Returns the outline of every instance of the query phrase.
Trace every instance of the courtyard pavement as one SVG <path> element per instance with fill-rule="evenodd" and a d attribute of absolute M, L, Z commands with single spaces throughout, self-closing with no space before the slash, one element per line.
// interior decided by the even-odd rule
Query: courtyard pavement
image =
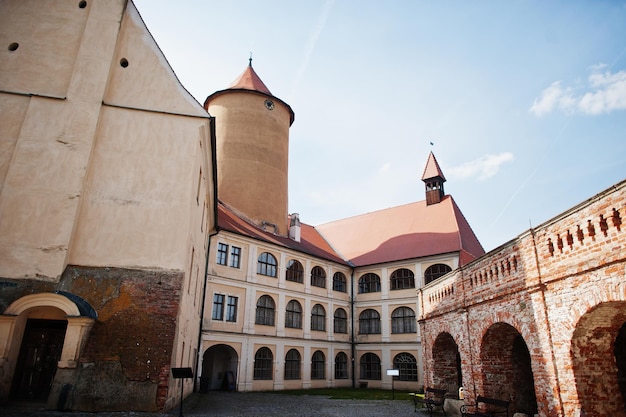
<path fill-rule="evenodd" d="M 349 400 L 331 399 L 323 396 L 311 395 L 298 396 L 281 394 L 252 392 L 240 393 L 219 392 L 215 391 L 208 394 L 193 394 L 185 399 L 183 407 L 183 417 L 234 417 L 238 416 L 255 417 L 276 417 L 281 416 L 302 417 L 421 417 L 430 415 L 425 409 L 414 412 L 413 402 L 406 400 Z M 163 413 L 117 412 L 88 413 L 74 412 L 45 411 L 36 407 L 22 404 L 18 405 L 13 404 L 5 407 L 0 406 L 0 416 L 9 417 L 178 417 L 180 413 L 179 407 Z M 443 416 L 443 414 L 435 412 L 433 416 Z"/>

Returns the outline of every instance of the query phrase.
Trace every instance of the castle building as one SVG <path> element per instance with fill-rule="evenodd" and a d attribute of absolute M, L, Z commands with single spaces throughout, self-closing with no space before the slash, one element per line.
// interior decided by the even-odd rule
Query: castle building
<path fill-rule="evenodd" d="M 289 129 L 295 114 L 286 103 L 273 95 L 250 64 L 228 89 L 211 94 L 205 101 L 205 108 L 215 118 L 217 142 L 218 212 L 217 233 L 211 236 L 206 299 L 202 328 L 201 389 L 274 390 L 297 388 L 359 386 L 391 388 L 393 379 L 385 370 L 400 369 L 396 387 L 416 390 L 424 384 L 420 338 L 416 315 L 422 310 L 415 293 L 423 286 L 485 253 L 452 197 L 443 193 L 445 178 L 433 154 L 429 155 L 422 177 L 426 187 L 425 200 L 328 223 L 314 227 L 301 222 L 299 214 L 287 215 L 287 176 Z"/>
<path fill-rule="evenodd" d="M 0 1 L 0 378 L 0 403 L 23 401 L 42 403 L 49 409 L 95 411 L 170 409 L 190 392 L 222 389 L 245 391 L 354 386 L 416 390 L 424 386 L 447 389 L 446 407 L 471 406 L 479 395 L 509 401 L 509 412 L 543 417 L 626 416 L 626 236 L 622 222 L 626 214 L 626 180 L 486 254 L 452 196 L 444 194 L 445 175 L 431 152 L 421 176 L 424 188 L 412 203 L 312 226 L 287 209 L 289 130 L 296 116 L 288 104 L 270 92 L 250 63 L 231 86 L 208 96 L 203 107 L 182 87 L 130 0 L 59 0 L 42 7 L 35 2 Z M 175 368 L 190 368 L 194 378 L 174 379 Z M 452 399 L 462 386 L 465 400 Z"/>

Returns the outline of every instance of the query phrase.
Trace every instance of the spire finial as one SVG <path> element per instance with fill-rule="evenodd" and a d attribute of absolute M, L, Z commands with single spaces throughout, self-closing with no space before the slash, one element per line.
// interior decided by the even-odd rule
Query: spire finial
<path fill-rule="evenodd" d="M 249 67 L 252 67 L 252 53 L 250 50 L 249 63 Z"/>

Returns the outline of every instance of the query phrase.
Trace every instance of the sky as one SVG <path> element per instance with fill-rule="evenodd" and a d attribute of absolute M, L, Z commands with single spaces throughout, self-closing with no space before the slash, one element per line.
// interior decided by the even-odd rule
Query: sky
<path fill-rule="evenodd" d="M 315 225 L 425 199 L 421 178 L 429 152 L 433 151 L 447 180 L 444 190 L 454 198 L 487 252 L 626 179 L 626 1 L 494 0 L 459 1 L 283 0 L 196 0 L 133 0 L 140 14 L 183 86 L 201 103 L 213 92 L 227 88 L 245 69 L 251 56 L 254 69 L 273 94 L 290 105 L 296 114 L 290 133 L 289 182 L 289 213 L 297 212 L 304 223 Z"/>

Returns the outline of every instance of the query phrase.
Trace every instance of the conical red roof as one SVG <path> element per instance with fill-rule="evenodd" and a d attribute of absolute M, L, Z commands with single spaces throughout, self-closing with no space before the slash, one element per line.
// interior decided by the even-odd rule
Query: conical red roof
<path fill-rule="evenodd" d="M 422 178 L 423 181 L 434 178 L 440 177 L 443 181 L 447 181 L 446 180 L 442 172 L 432 151 L 431 151 L 429 155 L 425 169 Z"/>
<path fill-rule="evenodd" d="M 253 90 L 261 92 L 270 95 L 272 95 L 270 91 L 253 69 L 250 58 L 249 66 L 244 70 L 244 72 L 227 88 L 232 89 L 242 89 Z"/>

